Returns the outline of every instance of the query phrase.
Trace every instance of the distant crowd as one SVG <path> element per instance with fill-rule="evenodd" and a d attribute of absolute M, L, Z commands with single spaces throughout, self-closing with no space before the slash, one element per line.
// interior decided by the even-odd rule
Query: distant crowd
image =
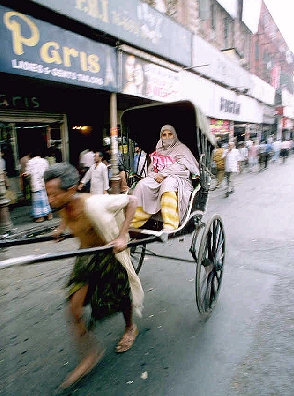
<path fill-rule="evenodd" d="M 269 163 L 271 162 L 275 163 L 279 162 L 284 163 L 287 159 L 294 149 L 293 139 L 283 140 L 276 139 L 274 140 L 270 138 L 266 141 L 247 140 L 246 142 L 242 142 L 236 143 L 232 141 L 223 144 L 219 141 L 216 148 L 213 153 L 212 160 L 212 172 L 216 175 L 217 181 L 216 189 L 217 188 L 221 187 L 224 179 L 226 180 L 226 191 L 225 196 L 228 197 L 230 193 L 234 193 L 234 181 L 235 175 L 246 171 L 251 172 L 259 172 L 267 169 Z"/>

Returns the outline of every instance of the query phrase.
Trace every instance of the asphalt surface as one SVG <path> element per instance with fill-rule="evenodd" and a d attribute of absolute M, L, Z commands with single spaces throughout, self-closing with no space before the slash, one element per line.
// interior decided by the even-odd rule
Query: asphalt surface
<path fill-rule="evenodd" d="M 141 332 L 132 349 L 125 354 L 116 355 L 114 348 L 123 331 L 123 318 L 118 315 L 97 325 L 95 333 L 107 348 L 105 357 L 93 372 L 67 394 L 87 396 L 166 396 L 237 396 L 241 395 L 264 396 L 292 396 L 294 388 L 294 355 L 293 338 L 294 332 L 293 289 L 294 271 L 293 267 L 294 215 L 293 209 L 294 187 L 293 175 L 294 161 L 294 155 L 284 165 L 270 164 L 267 171 L 241 174 L 237 177 L 236 192 L 225 199 L 223 188 L 211 193 L 205 220 L 217 212 L 222 217 L 226 233 L 227 249 L 224 278 L 219 300 L 209 319 L 203 320 L 197 311 L 194 290 L 195 266 L 189 253 L 191 238 L 187 237 L 161 244 L 156 242 L 150 246 L 140 274 L 145 294 L 144 318 L 136 319 Z M 70 341 L 65 319 L 64 284 L 72 266 L 72 258 L 1 270 L 0 285 L 1 323 L 0 356 L 0 394 L 4 396 L 50 396 L 66 375 L 78 362 Z M 77 241 L 70 239 L 59 243 L 47 242 L 10 248 L 1 253 L 2 259 L 30 254 L 69 251 L 77 248 Z M 35 226 L 27 216 L 19 215 L 23 209 L 16 209 L 11 212 L 12 219 L 19 231 Z M 153 253 L 169 256 L 169 259 L 157 259 Z M 44 225 L 55 225 L 59 220 L 55 218 Z"/>

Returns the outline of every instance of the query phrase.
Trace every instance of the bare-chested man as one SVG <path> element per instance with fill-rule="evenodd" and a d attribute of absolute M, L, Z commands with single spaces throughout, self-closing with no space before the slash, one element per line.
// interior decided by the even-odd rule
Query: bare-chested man
<path fill-rule="evenodd" d="M 129 227 L 135 212 L 137 204 L 136 198 L 128 195 L 101 195 L 98 200 L 96 195 L 77 193 L 79 181 L 79 175 L 77 171 L 71 164 L 59 163 L 51 166 L 45 173 L 44 178 L 47 193 L 51 207 L 58 210 L 62 220 L 55 232 L 56 238 L 68 227 L 74 236 L 80 239 L 80 248 L 88 248 L 110 244 L 114 246 L 113 252 L 100 252 L 95 254 L 78 256 L 68 282 L 68 310 L 72 325 L 75 342 L 81 357 L 81 362 L 66 378 L 58 388 L 65 389 L 77 382 L 93 369 L 103 355 L 103 348 L 96 343 L 93 333 L 89 330 L 83 317 L 83 306 L 91 304 L 93 319 L 99 319 L 115 312 L 122 312 L 125 320 L 125 332 L 116 347 L 116 352 L 124 352 L 131 348 L 138 333 L 138 330 L 132 319 L 134 300 L 143 300 L 143 292 L 139 279 L 134 272 L 126 249 Z M 122 215 L 122 222 L 116 219 Z"/>

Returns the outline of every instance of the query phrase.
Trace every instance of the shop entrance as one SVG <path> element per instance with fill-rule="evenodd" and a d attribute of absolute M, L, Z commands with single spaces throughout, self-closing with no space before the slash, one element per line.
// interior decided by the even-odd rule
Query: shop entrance
<path fill-rule="evenodd" d="M 36 113 L 31 113 L 23 111 L 0 111 L 0 142 L 1 154 L 6 163 L 6 174 L 10 181 L 11 188 L 17 197 L 21 197 L 22 194 L 19 180 L 20 170 L 20 159 L 25 155 L 31 152 L 32 149 L 36 148 L 40 149 L 41 155 L 45 157 L 49 156 L 50 152 L 49 148 L 55 145 L 60 151 L 62 160 L 66 161 L 68 157 L 68 147 L 66 147 L 67 137 L 67 124 L 65 115 L 61 114 Z"/>

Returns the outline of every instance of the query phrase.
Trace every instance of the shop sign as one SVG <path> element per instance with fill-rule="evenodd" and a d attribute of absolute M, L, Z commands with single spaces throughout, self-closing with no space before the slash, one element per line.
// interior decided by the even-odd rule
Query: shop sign
<path fill-rule="evenodd" d="M 215 134 L 226 134 L 230 132 L 230 121 L 228 120 L 210 119 L 210 131 Z"/>
<path fill-rule="evenodd" d="M 253 84 L 251 80 L 250 73 L 248 72 L 234 61 L 230 60 L 227 56 L 212 45 L 199 36 L 195 35 L 193 37 L 193 51 L 192 68 L 203 75 L 208 77 L 213 80 L 234 88 L 235 88 L 241 92 L 251 92 Z"/>
<path fill-rule="evenodd" d="M 220 110 L 226 113 L 229 113 L 239 115 L 240 113 L 241 104 L 231 100 L 226 99 L 222 97 L 221 96 L 220 103 Z"/>
<path fill-rule="evenodd" d="M 8 108 L 19 109 L 38 109 L 40 106 L 40 100 L 38 97 L 34 96 L 31 97 L 18 95 L 12 96 L 0 93 L 0 109 L 4 108 L 4 109 Z"/>
<path fill-rule="evenodd" d="M 121 72 L 122 79 L 121 83 L 120 92 L 125 94 L 143 97 L 164 102 L 179 100 L 179 74 L 163 67 L 126 53 L 122 53 Z"/>
<path fill-rule="evenodd" d="M 275 90 L 271 85 L 264 81 L 259 78 L 259 77 L 252 74 L 251 79 L 253 84 L 252 91 L 252 96 L 260 101 L 269 105 L 274 105 L 275 101 Z"/>
<path fill-rule="evenodd" d="M 56 0 L 34 0 L 32 1 L 73 19 L 118 38 L 122 41 L 129 43 L 143 49 L 160 55 L 165 58 L 175 61 L 186 66 L 191 66 L 192 37 L 192 33 L 176 22 L 142 1 L 136 0 L 129 1 L 115 0 L 68 0 L 64 1 Z"/>
<path fill-rule="evenodd" d="M 112 91 L 117 91 L 116 72 L 116 54 L 115 49 L 57 27 L 4 7 L 0 6 L 0 33 L 2 48 L 0 63 L 0 72 L 22 75 L 42 79 L 61 82 L 81 86 Z"/>

